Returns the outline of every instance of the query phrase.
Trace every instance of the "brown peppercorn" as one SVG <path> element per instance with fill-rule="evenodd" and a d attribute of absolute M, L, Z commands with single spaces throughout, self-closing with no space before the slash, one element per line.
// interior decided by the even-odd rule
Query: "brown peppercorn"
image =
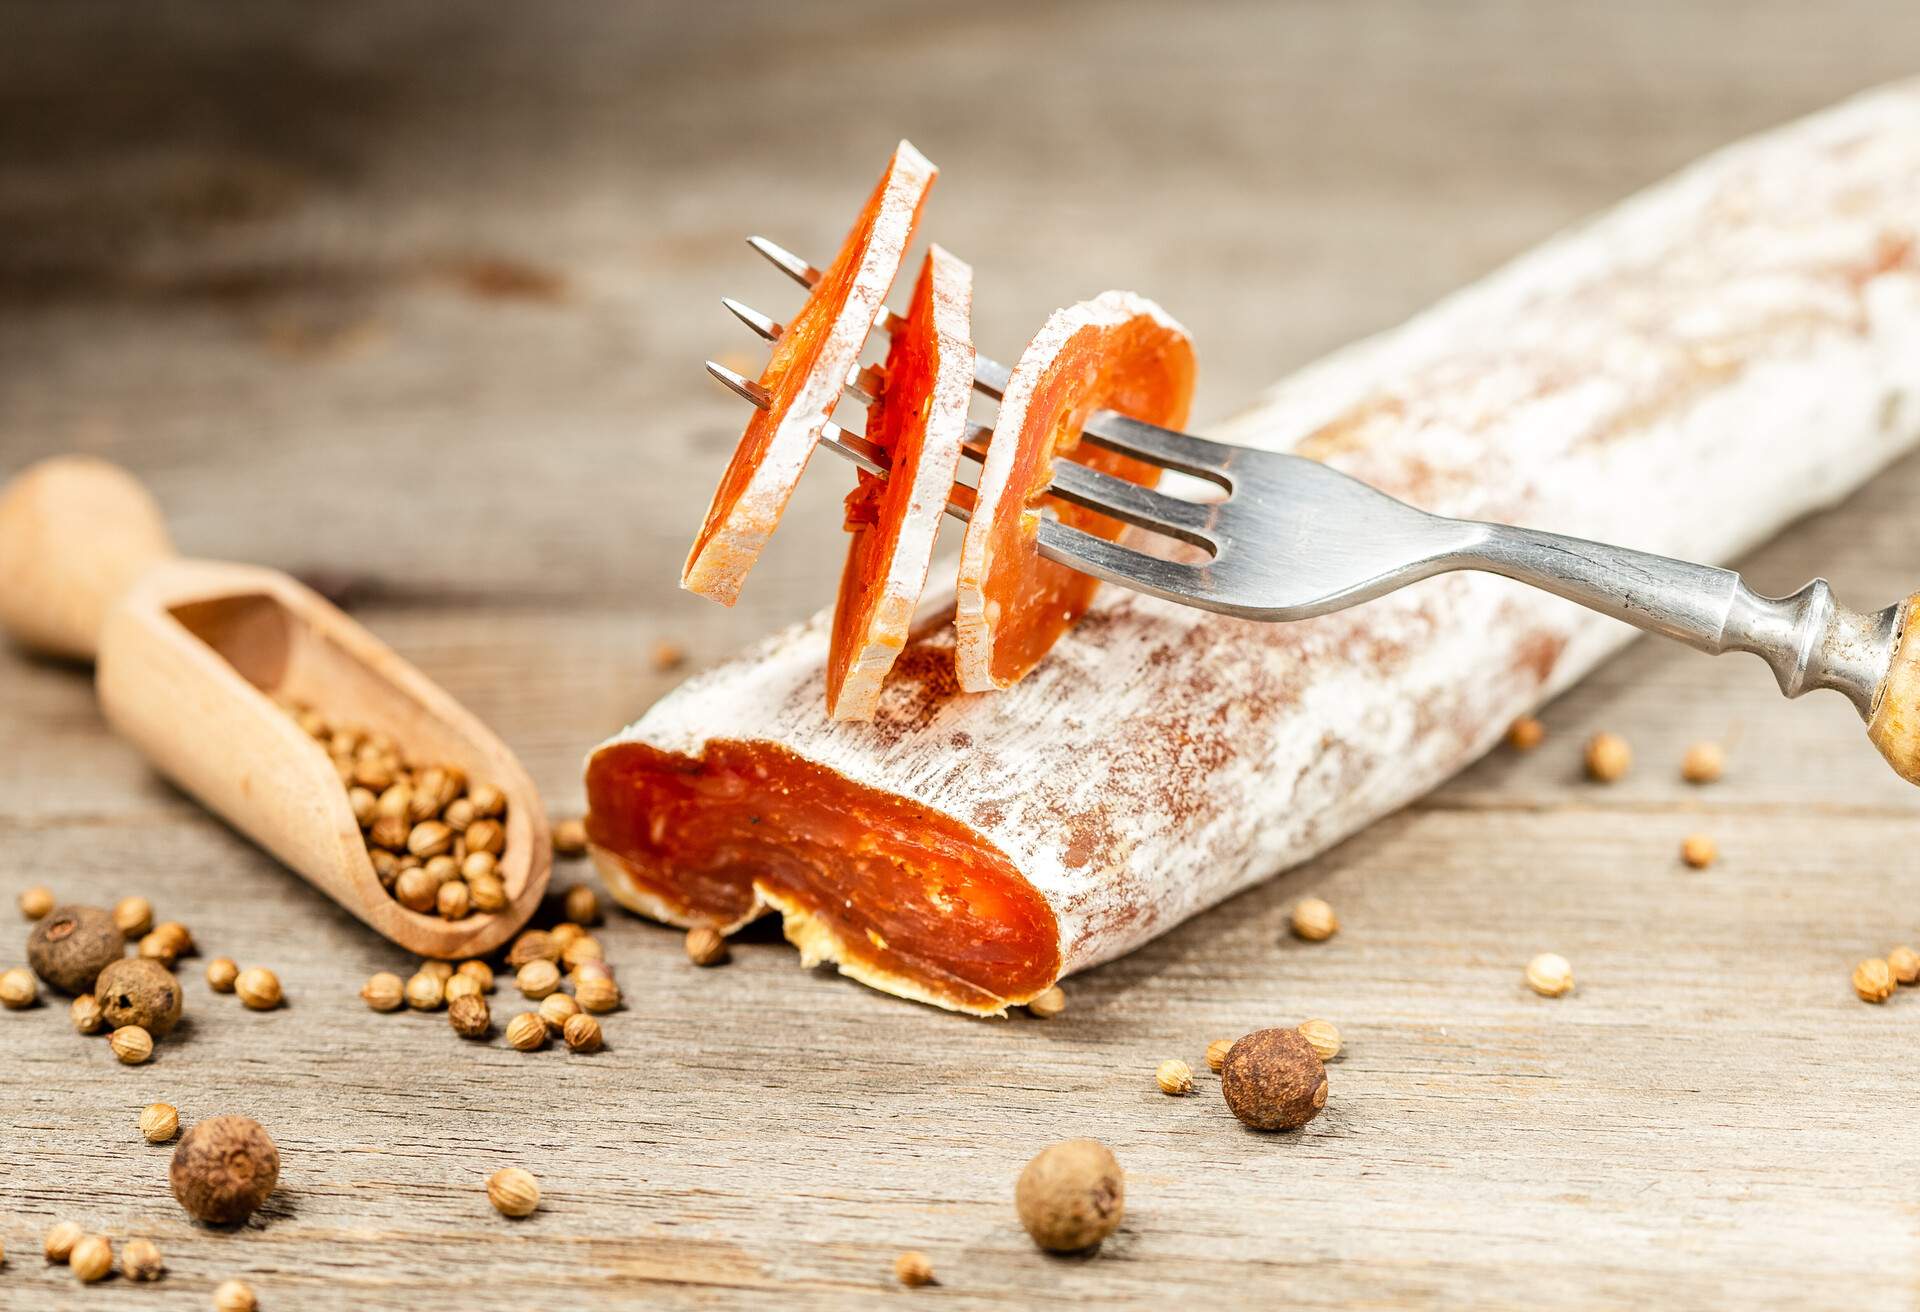
<path fill-rule="evenodd" d="M 9 1010 L 22 1010 L 34 1005 L 38 999 L 38 983 L 33 973 L 27 969 L 16 967 L 0 973 L 0 1005 Z"/>
<path fill-rule="evenodd" d="M 246 1008 L 258 1011 L 272 1010 L 280 1006 L 283 999 L 282 985 L 273 971 L 255 966 L 242 971 L 235 981 L 235 993 Z"/>
<path fill-rule="evenodd" d="M 70 996 L 90 991 L 103 968 L 125 956 L 126 941 L 109 912 L 96 907 L 69 906 L 58 908 L 36 924 L 28 940 L 28 962 L 36 974 L 49 986 Z"/>
<path fill-rule="evenodd" d="M 112 912 L 114 923 L 125 938 L 136 939 L 153 929 L 153 914 L 150 902 L 144 897 L 133 896 L 124 898 L 117 902 Z"/>
<path fill-rule="evenodd" d="M 563 1039 L 569 1050 L 578 1054 L 592 1054 L 602 1050 L 604 1043 L 600 1022 L 593 1016 L 583 1012 L 570 1017 L 565 1023 L 563 1030 Z"/>
<path fill-rule="evenodd" d="M 137 958 L 117 960 L 100 972 L 94 988 L 105 1022 L 111 1029 L 137 1025 L 156 1038 L 163 1038 L 173 1031 L 183 1012 L 183 991 L 174 976 L 156 961 Z"/>
<path fill-rule="evenodd" d="M 226 994 L 234 992 L 239 973 L 237 962 L 225 957 L 217 957 L 208 962 L 205 973 L 208 986 L 216 993 Z"/>
<path fill-rule="evenodd" d="M 510 1046 L 520 1051 L 529 1052 L 543 1048 L 548 1041 L 549 1033 L 546 1025 L 541 1016 L 535 1012 L 524 1012 L 514 1016 L 507 1026 L 505 1036 Z"/>
<path fill-rule="evenodd" d="M 569 818 L 556 823 L 552 831 L 552 847 L 556 856 L 567 859 L 573 859 L 585 855 L 588 847 L 588 839 L 584 822 L 577 818 Z"/>
<path fill-rule="evenodd" d="M 1026 1002 L 1027 1011 L 1033 1016 L 1042 1019 L 1050 1019 L 1063 1013 L 1067 1004 L 1067 998 L 1064 992 L 1058 985 L 1050 987 Z"/>
<path fill-rule="evenodd" d="M 1852 973 L 1852 984 L 1858 996 L 1864 1001 L 1877 1004 L 1885 1002 L 1895 991 L 1896 985 L 1890 965 L 1885 959 L 1865 959 L 1857 965 Z"/>
<path fill-rule="evenodd" d="M 583 976 L 576 979 L 574 989 L 575 999 L 584 1010 L 591 1013 L 602 1014 L 615 1010 L 620 1004 L 621 994 L 617 984 L 611 977 Z"/>
<path fill-rule="evenodd" d="M 537 1180 L 527 1171 L 518 1167 L 503 1169 L 493 1174 L 487 1181 L 487 1195 L 493 1207 L 503 1215 L 513 1218 L 523 1218 L 531 1214 L 539 1205 L 541 1194 Z"/>
<path fill-rule="evenodd" d="M 68 1259 L 68 1263 L 75 1277 L 80 1283 L 91 1284 L 106 1278 L 112 1272 L 114 1261 L 110 1242 L 103 1236 L 90 1234 L 83 1237 L 74 1245 Z"/>
<path fill-rule="evenodd" d="M 1573 969 L 1567 959 L 1556 953 L 1544 953 L 1536 956 L 1529 962 L 1525 970 L 1525 981 L 1534 992 L 1546 997 L 1560 997 L 1572 990 L 1574 983 Z"/>
<path fill-rule="evenodd" d="M 222 1115 L 199 1122 L 184 1137 L 174 1152 L 168 1176 L 176 1201 L 195 1219 L 214 1224 L 230 1224 L 245 1220 L 267 1199 L 276 1185 L 280 1167 L 279 1153 L 272 1139 L 257 1121 L 242 1116 Z"/>
<path fill-rule="evenodd" d="M 1911 947 L 1899 946 L 1887 953 L 1886 959 L 1896 982 L 1902 985 L 1911 985 L 1920 980 L 1920 956 Z"/>
<path fill-rule="evenodd" d="M 407 1004 L 411 1009 L 425 1012 L 439 1009 L 444 1004 L 444 984 L 440 978 L 424 970 L 409 978 L 404 987 L 404 994 Z"/>
<path fill-rule="evenodd" d="M 127 1279 L 139 1282 L 157 1281 L 164 1272 L 164 1261 L 158 1246 L 148 1239 L 137 1238 L 127 1242 L 122 1252 L 121 1271 Z"/>
<path fill-rule="evenodd" d="M 474 992 L 453 999 L 448 1006 L 449 1021 L 455 1032 L 463 1038 L 474 1039 L 484 1038 L 492 1031 L 490 1007 L 485 998 Z"/>
<path fill-rule="evenodd" d="M 360 992 L 360 996 L 370 1009 L 385 1013 L 399 1009 L 406 1001 L 405 986 L 398 976 L 390 972 L 379 972 L 369 978 Z"/>
<path fill-rule="evenodd" d="M 598 896 L 590 886 L 582 884 L 569 888 L 564 899 L 564 914 L 568 921 L 581 926 L 594 926 L 601 923 L 602 913 Z"/>
<path fill-rule="evenodd" d="M 55 1224 L 46 1231 L 44 1238 L 44 1253 L 48 1261 L 57 1264 L 63 1264 L 69 1261 L 73 1248 L 86 1234 L 76 1222 L 63 1221 Z"/>
<path fill-rule="evenodd" d="M 1160 1064 L 1156 1071 L 1155 1080 L 1161 1092 L 1170 1096 L 1179 1096 L 1193 1092 L 1193 1077 L 1191 1069 L 1186 1062 L 1176 1059 L 1168 1059 Z"/>
<path fill-rule="evenodd" d="M 490 875 L 478 875 L 467 878 L 472 906 L 479 911 L 489 913 L 505 910 L 509 902 L 504 883 L 497 877 Z"/>
<path fill-rule="evenodd" d="M 552 1036 L 558 1037 L 562 1035 L 567 1021 L 576 1015 L 581 1014 L 581 1008 L 574 998 L 564 993 L 554 992 L 540 1001 L 538 1012 Z"/>
<path fill-rule="evenodd" d="M 239 1280 L 226 1280 L 215 1289 L 213 1297 L 214 1312 L 257 1312 L 257 1301 L 251 1288 Z"/>
<path fill-rule="evenodd" d="M 446 1002 L 450 1005 L 461 997 L 479 997 L 483 992 L 478 981 L 469 975 L 457 973 L 443 983 L 443 995 Z"/>
<path fill-rule="evenodd" d="M 543 959 L 536 959 L 519 968 L 516 977 L 516 985 L 525 997 L 537 1001 L 545 998 L 559 988 L 561 981 L 560 969 L 553 963 Z"/>
<path fill-rule="evenodd" d="M 1609 783 L 1616 782 L 1629 771 L 1633 759 L 1630 745 L 1619 735 L 1603 731 L 1592 736 L 1585 746 L 1585 766 L 1588 776 L 1598 782 Z"/>
<path fill-rule="evenodd" d="M 684 949 L 689 960 L 695 965 L 705 967 L 724 963 L 731 953 L 726 938 L 713 928 L 703 926 L 689 930 L 684 943 Z"/>
<path fill-rule="evenodd" d="M 924 1253 L 917 1251 L 902 1252 L 894 1261 L 895 1276 L 899 1283 L 910 1288 L 922 1287 L 934 1282 L 935 1274 L 930 1260 Z"/>
<path fill-rule="evenodd" d="M 129 1065 L 143 1064 L 151 1058 L 154 1046 L 151 1036 L 145 1029 L 138 1026 L 128 1026 L 113 1030 L 108 1039 L 112 1052 L 121 1063 Z"/>
<path fill-rule="evenodd" d="M 155 1103 L 144 1109 L 138 1119 L 139 1128 L 146 1141 L 155 1144 L 169 1142 L 178 1135 L 180 1127 L 178 1110 L 166 1103 Z"/>
<path fill-rule="evenodd" d="M 1313 1019 L 1302 1023 L 1298 1028 L 1300 1032 L 1308 1041 L 1323 1063 L 1333 1061 L 1342 1049 L 1342 1038 L 1337 1028 L 1329 1020 Z"/>
<path fill-rule="evenodd" d="M 460 920 L 468 914 L 471 906 L 470 888 L 463 882 L 456 880 L 441 884 L 436 895 L 435 908 L 442 917 L 449 920 Z"/>
<path fill-rule="evenodd" d="M 1703 869 L 1713 864 L 1717 857 L 1717 843 L 1707 834 L 1695 833 L 1687 836 L 1681 844 L 1680 853 L 1684 864 L 1695 869 Z"/>
<path fill-rule="evenodd" d="M 484 960 L 472 959 L 459 964 L 456 974 L 474 979 L 482 993 L 491 994 L 495 988 L 495 978 L 493 970 Z"/>
<path fill-rule="evenodd" d="M 1338 932 L 1339 926 L 1338 918 L 1332 907 L 1322 899 L 1310 897 L 1297 902 L 1291 912 L 1291 927 L 1294 934 L 1304 940 L 1314 942 L 1325 941 Z"/>
<path fill-rule="evenodd" d="M 1519 752 L 1528 752 L 1538 747 L 1544 740 L 1545 732 L 1542 722 L 1531 716 L 1521 716 L 1512 722 L 1507 733 L 1507 741 L 1510 747 Z"/>
<path fill-rule="evenodd" d="M 1022 1224 L 1036 1244 L 1049 1251 L 1062 1252 L 1080 1251 L 1099 1243 L 1117 1229 L 1124 1216 L 1124 1172 L 1108 1147 L 1094 1139 L 1077 1139 L 1054 1144 L 1031 1159 L 1018 1178 L 1015 1193 L 1016 1208 Z"/>
<path fill-rule="evenodd" d="M 1229 1039 L 1218 1039 L 1209 1043 L 1205 1051 L 1205 1062 L 1210 1070 L 1217 1073 L 1223 1068 L 1227 1055 L 1231 1048 L 1233 1041 Z"/>
<path fill-rule="evenodd" d="M 51 890 L 44 886 L 36 886 L 23 891 L 18 897 L 18 905 L 23 918 L 30 921 L 37 921 L 50 913 L 55 905 L 55 896 Z"/>
<path fill-rule="evenodd" d="M 417 867 L 400 872 L 392 889 L 395 899 L 410 910 L 423 913 L 436 910 L 439 887 L 431 876 L 422 868 Z"/>
<path fill-rule="evenodd" d="M 1687 750 L 1683 758 L 1681 773 L 1684 780 L 1691 783 L 1702 784 L 1716 781 L 1723 775 L 1725 763 L 1725 752 L 1719 743 L 1702 741 L 1692 744 Z"/>
<path fill-rule="evenodd" d="M 97 1034 L 104 1027 L 105 1021 L 103 1010 L 95 994 L 87 993 L 75 998 L 70 1007 L 70 1018 L 76 1032 L 85 1035 Z"/>
<path fill-rule="evenodd" d="M 560 961 L 561 949 L 555 943 L 551 934 L 540 930 L 527 930 L 516 938 L 506 957 L 506 964 L 516 970 L 534 960 L 545 960 L 556 964 Z"/>
<path fill-rule="evenodd" d="M 1222 1090 L 1225 1101 L 1236 1117 L 1249 1126 L 1261 1130 L 1293 1129 L 1303 1126 L 1317 1116 L 1326 1103 L 1328 1088 L 1324 1064 L 1308 1040 L 1297 1029 L 1273 1028 L 1254 1032 L 1233 1043 L 1222 1068 Z"/>

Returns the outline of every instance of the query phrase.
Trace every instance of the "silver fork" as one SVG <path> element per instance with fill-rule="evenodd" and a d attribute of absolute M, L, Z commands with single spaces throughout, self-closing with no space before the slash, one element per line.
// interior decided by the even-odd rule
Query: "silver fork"
<path fill-rule="evenodd" d="M 1223 498 L 1200 503 L 1137 485 L 1068 460 L 1055 461 L 1050 492 L 1060 498 L 1203 549 L 1209 557 L 1200 564 L 1171 560 L 1096 537 L 1050 518 L 1040 523 L 1039 551 L 1063 565 L 1138 591 L 1207 610 L 1262 621 L 1298 620 L 1341 610 L 1441 572 L 1470 569 L 1501 574 L 1714 655 L 1735 649 L 1760 655 L 1790 699 L 1816 687 L 1839 690 L 1869 721 L 1896 654 L 1904 602 L 1867 615 L 1839 607 L 1823 578 L 1779 599 L 1758 595 L 1733 571 L 1527 528 L 1449 518 L 1422 511 L 1318 462 L 1294 455 L 1233 446 L 1101 411 L 1085 425 L 1083 441 L 1210 482 Z M 831 450 L 884 477 L 884 452 L 830 422 L 820 438 Z M 759 236 L 749 244 L 793 280 L 810 287 L 821 273 L 801 257 Z M 1009 380 L 1006 366 L 976 355 L 975 389 L 997 400 Z M 770 399 L 758 384 L 709 360 L 707 370 L 740 395 L 765 409 Z M 729 297 L 726 307 L 764 339 L 778 338 L 781 325 Z M 849 393 L 869 400 L 876 379 L 863 369 L 846 380 Z M 966 451 L 977 460 L 992 434 L 977 423 L 968 428 Z M 958 485 L 948 511 L 965 519 L 972 501 Z M 883 309 L 875 326 L 892 331 L 899 319 Z"/>

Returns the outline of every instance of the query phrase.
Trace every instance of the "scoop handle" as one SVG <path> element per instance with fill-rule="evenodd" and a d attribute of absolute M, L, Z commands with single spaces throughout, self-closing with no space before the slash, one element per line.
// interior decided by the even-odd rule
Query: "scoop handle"
<path fill-rule="evenodd" d="M 127 471 L 111 462 L 86 456 L 62 456 L 30 465 L 0 489 L 0 626 L 22 647 L 47 655 L 92 660 L 109 609 L 148 567 L 175 555 L 160 509 L 150 493 Z"/>

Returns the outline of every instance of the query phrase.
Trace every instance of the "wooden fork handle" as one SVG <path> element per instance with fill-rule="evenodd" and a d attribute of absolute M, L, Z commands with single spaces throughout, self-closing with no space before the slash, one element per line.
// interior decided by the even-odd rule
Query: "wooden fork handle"
<path fill-rule="evenodd" d="M 109 609 L 150 566 L 176 554 L 158 506 L 146 489 L 127 471 L 105 460 L 81 456 L 51 458 L 27 468 L 0 489 L 0 625 L 20 646 L 45 654 L 91 661 Z"/>

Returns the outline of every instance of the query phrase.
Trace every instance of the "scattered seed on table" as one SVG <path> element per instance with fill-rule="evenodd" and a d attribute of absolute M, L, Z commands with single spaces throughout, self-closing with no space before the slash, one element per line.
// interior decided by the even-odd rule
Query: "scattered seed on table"
<path fill-rule="evenodd" d="M 154 1103 L 143 1110 L 138 1121 L 139 1129 L 147 1142 L 157 1144 L 169 1142 L 177 1136 L 180 1129 L 179 1115 L 176 1107 L 163 1103 Z"/>
<path fill-rule="evenodd" d="M 1298 1028 L 1323 1062 L 1332 1061 L 1341 1051 L 1342 1039 L 1338 1030 L 1331 1022 L 1321 1019 L 1311 1019 L 1302 1023 Z"/>
<path fill-rule="evenodd" d="M 1509 746 L 1518 752 L 1529 752 L 1536 748 L 1543 742 L 1545 735 L 1544 726 L 1540 720 L 1531 716 L 1522 716 L 1513 721 L 1506 736 Z"/>
<path fill-rule="evenodd" d="M 240 971 L 236 962 L 227 957 L 218 957 L 209 961 L 206 970 L 206 979 L 209 986 L 214 992 L 225 994 L 232 993 L 235 989 Z"/>
<path fill-rule="evenodd" d="M 930 1260 L 925 1253 L 917 1251 L 902 1252 L 895 1260 L 894 1267 L 895 1276 L 899 1283 L 908 1287 L 921 1287 L 933 1282 L 935 1273 Z"/>
<path fill-rule="evenodd" d="M 1525 971 L 1526 982 L 1533 991 L 1545 997 L 1559 997 L 1570 991 L 1574 986 L 1573 970 L 1566 958 L 1554 953 L 1544 953 L 1536 956 L 1528 964 Z"/>
<path fill-rule="evenodd" d="M 1205 1051 L 1205 1063 L 1212 1072 L 1219 1073 L 1224 1065 L 1226 1057 L 1232 1046 L 1234 1040 L 1222 1038 L 1210 1042 Z"/>
<path fill-rule="evenodd" d="M 1030 1014 L 1041 1019 L 1050 1019 L 1063 1013 L 1067 1004 L 1067 998 L 1060 986 L 1054 985 L 1029 1000 L 1026 1006 Z"/>
<path fill-rule="evenodd" d="M 599 1021 L 591 1015 L 582 1012 L 569 1017 L 563 1026 L 563 1039 L 569 1050 L 575 1053 L 588 1054 L 599 1052 L 604 1046 L 603 1032 Z"/>
<path fill-rule="evenodd" d="M 242 971 L 235 981 L 235 993 L 246 1008 L 261 1011 L 271 1010 L 279 1006 L 283 999 L 282 987 L 276 975 L 266 968 L 254 967 Z"/>
<path fill-rule="evenodd" d="M 151 1036 L 145 1029 L 138 1026 L 128 1026 L 113 1030 L 109 1040 L 112 1052 L 122 1064 L 134 1065 L 143 1064 L 151 1058 L 154 1046 Z"/>
<path fill-rule="evenodd" d="M 537 1180 L 523 1168 L 511 1167 L 496 1172 L 487 1180 L 487 1196 L 492 1205 L 503 1215 L 516 1219 L 528 1216 L 539 1207 L 541 1193 Z"/>
<path fill-rule="evenodd" d="M 257 1301 L 251 1288 L 239 1280 L 226 1280 L 215 1289 L 213 1299 L 214 1312 L 257 1312 Z"/>
<path fill-rule="evenodd" d="M 1895 991 L 1896 985 L 1890 965 L 1885 959 L 1872 958 L 1861 961 L 1854 969 L 1851 982 L 1858 996 L 1864 1001 L 1877 1004 L 1885 1002 Z"/>
<path fill-rule="evenodd" d="M 1692 744 L 1687 750 L 1682 760 L 1681 773 L 1684 780 L 1691 783 L 1700 784 L 1714 782 L 1722 776 L 1725 764 L 1725 752 L 1719 743 L 1703 741 Z"/>
<path fill-rule="evenodd" d="M 35 886 L 24 891 L 19 895 L 18 904 L 22 916 L 29 921 L 36 921 L 43 918 L 51 912 L 56 904 L 55 894 L 46 886 Z"/>
<path fill-rule="evenodd" d="M 1193 1092 L 1193 1078 L 1191 1069 L 1186 1062 L 1176 1059 L 1168 1059 L 1160 1064 L 1156 1071 L 1155 1080 L 1161 1092 L 1170 1096 L 1184 1095 Z"/>
<path fill-rule="evenodd" d="M 368 978 L 359 995 L 368 1007 L 378 1012 L 393 1012 L 406 1003 L 405 985 L 398 976 L 390 972 L 380 972 Z"/>
<path fill-rule="evenodd" d="M 542 1017 L 535 1012 L 524 1012 L 517 1015 L 509 1022 L 505 1032 L 508 1045 L 523 1052 L 537 1051 L 548 1043 L 549 1031 Z"/>
<path fill-rule="evenodd" d="M 1316 897 L 1308 897 L 1296 903 L 1291 912 L 1291 927 L 1294 934 L 1303 940 L 1316 942 L 1328 940 L 1338 932 L 1339 922 L 1333 908 L 1325 901 Z"/>
<path fill-rule="evenodd" d="M 1585 748 L 1585 766 L 1588 776 L 1598 782 L 1610 783 L 1618 781 L 1628 773 L 1632 763 L 1632 751 L 1625 739 L 1614 733 L 1600 732 L 1590 737 Z"/>

